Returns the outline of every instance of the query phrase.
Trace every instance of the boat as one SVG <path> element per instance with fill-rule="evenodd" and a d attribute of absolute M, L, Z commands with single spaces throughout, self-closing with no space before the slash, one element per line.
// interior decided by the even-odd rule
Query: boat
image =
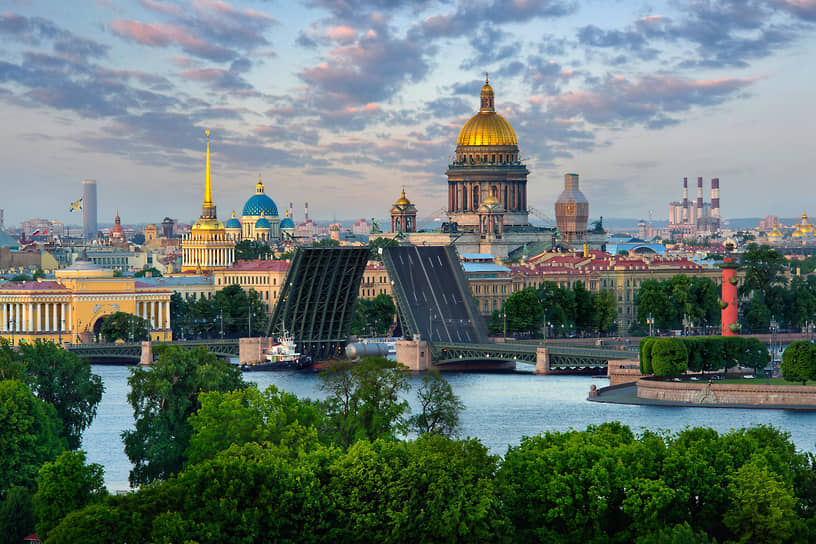
<path fill-rule="evenodd" d="M 294 370 L 306 368 L 312 365 L 312 358 L 307 355 L 301 355 L 296 349 L 296 345 L 293 338 L 285 330 L 282 335 L 278 337 L 276 343 L 263 351 L 264 356 L 264 360 L 253 363 L 243 363 L 238 366 L 243 371 L 274 370 Z"/>

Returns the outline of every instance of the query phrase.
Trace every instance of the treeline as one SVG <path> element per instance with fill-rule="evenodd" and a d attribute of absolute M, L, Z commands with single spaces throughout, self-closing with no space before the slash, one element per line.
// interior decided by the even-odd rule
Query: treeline
<path fill-rule="evenodd" d="M 577 334 L 607 333 L 616 329 L 617 310 L 614 293 L 607 291 L 600 291 L 596 293 L 589 291 L 581 281 L 576 281 L 571 288 L 562 287 L 553 282 L 546 282 L 537 288 L 529 287 L 511 294 L 505 302 L 502 309 L 493 311 L 487 323 L 491 334 L 502 334 L 506 327 L 507 333 L 518 334 L 539 335 L 545 326 L 551 335 L 562 336 Z"/>
<path fill-rule="evenodd" d="M 643 280 L 635 297 L 637 316 L 637 322 L 643 330 L 649 331 L 648 318 L 654 319 L 652 325 L 655 330 L 680 330 L 693 324 L 698 327 L 719 325 L 721 310 L 720 303 L 721 295 L 719 287 L 710 278 L 694 277 L 680 274 L 666 280 Z"/>
<path fill-rule="evenodd" d="M 223 337 L 233 338 L 265 334 L 268 320 L 264 304 L 258 292 L 253 289 L 245 291 L 238 285 L 233 284 L 216 291 L 215 296 L 186 299 L 178 293 L 172 294 L 170 307 L 172 328 L 174 338 L 220 338 L 223 330 Z"/>
<path fill-rule="evenodd" d="M 640 351 L 640 373 L 666 377 L 676 377 L 688 371 L 697 372 L 712 372 L 737 366 L 741 366 L 754 369 L 755 373 L 766 367 L 770 360 L 770 355 L 766 346 L 756 338 L 735 336 L 731 337 L 715 336 L 711 337 L 659 338 L 649 337 L 641 339 L 639 347 Z"/>

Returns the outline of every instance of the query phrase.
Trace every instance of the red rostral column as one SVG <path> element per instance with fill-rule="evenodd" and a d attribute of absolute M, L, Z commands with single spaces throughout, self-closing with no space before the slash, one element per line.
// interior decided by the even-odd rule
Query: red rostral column
<path fill-rule="evenodd" d="M 737 283 L 736 277 L 737 267 L 734 257 L 726 256 L 721 264 L 722 272 L 722 302 L 725 306 L 721 309 L 721 336 L 736 336 L 737 334 L 730 325 L 736 325 L 738 318 Z"/>

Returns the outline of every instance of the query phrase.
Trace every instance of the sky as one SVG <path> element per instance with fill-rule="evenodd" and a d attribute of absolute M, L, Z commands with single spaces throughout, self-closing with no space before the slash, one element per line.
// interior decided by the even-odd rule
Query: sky
<path fill-rule="evenodd" d="M 453 156 L 460 127 L 478 111 L 480 88 L 488 71 L 497 109 L 516 129 L 521 155 L 529 168 L 528 199 L 533 217 L 552 218 L 565 173 L 578 173 L 593 217 L 667 218 L 669 201 L 681 199 L 683 176 L 690 179 L 690 197 L 696 197 L 696 177 L 704 177 L 706 202 L 712 176 L 720 178 L 723 217 L 794 216 L 809 208 L 816 215 L 813 182 L 816 69 L 816 0 L 747 0 L 650 2 L 602 0 L 272 0 L 268 1 L 172 0 L 3 0 L 0 4 L 0 178 L 6 226 L 36 217 L 81 223 L 67 208 L 80 196 L 82 179 L 98 180 L 99 222 L 111 222 L 118 208 L 123 224 L 157 222 L 167 215 L 187 223 L 199 216 L 204 183 L 205 129 L 210 130 L 213 195 L 221 220 L 242 209 L 260 177 L 281 213 L 293 202 L 297 222 L 308 200 L 312 219 L 386 218 L 402 187 L 426 220 L 443 216 L 447 200 L 446 168 Z"/>

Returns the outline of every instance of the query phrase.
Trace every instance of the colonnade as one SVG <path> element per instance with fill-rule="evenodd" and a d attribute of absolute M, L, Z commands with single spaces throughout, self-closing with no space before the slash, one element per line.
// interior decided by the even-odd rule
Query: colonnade
<path fill-rule="evenodd" d="M 0 312 L 2 312 L 2 323 L 0 323 L 0 329 L 4 332 L 33 333 L 38 332 L 71 332 L 71 305 L 66 302 L 40 302 L 28 301 L 22 302 L 0 303 Z"/>
<path fill-rule="evenodd" d="M 137 303 L 137 315 L 148 322 L 151 330 L 170 329 L 170 301 L 143 301 Z"/>
<path fill-rule="evenodd" d="M 449 212 L 476 211 L 483 200 L 489 196 L 494 188 L 496 189 L 495 197 L 499 200 L 506 211 L 525 211 L 527 206 L 525 181 L 511 181 L 483 182 L 475 181 L 458 181 L 449 183 Z"/>
<path fill-rule="evenodd" d="M 203 248 L 191 247 L 183 248 L 183 266 L 195 266 L 199 265 L 203 268 L 212 267 L 226 267 L 231 266 L 234 262 L 234 247 Z"/>

